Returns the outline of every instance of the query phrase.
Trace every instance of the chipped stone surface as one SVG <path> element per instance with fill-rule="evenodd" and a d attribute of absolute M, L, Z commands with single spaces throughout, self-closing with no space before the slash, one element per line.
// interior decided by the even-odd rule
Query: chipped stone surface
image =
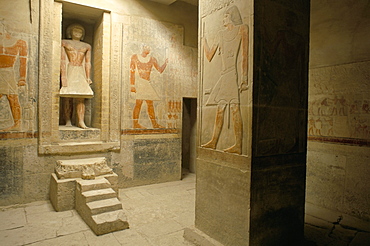
<path fill-rule="evenodd" d="M 75 206 L 75 193 L 76 181 L 73 179 L 69 179 L 59 180 L 55 174 L 54 173 L 51 175 L 50 186 L 50 200 L 53 205 L 54 209 L 57 211 L 64 211 L 73 209 Z"/>
<path fill-rule="evenodd" d="M 122 205 L 118 198 L 118 193 L 111 189 L 111 184 L 104 177 L 96 180 L 77 180 L 76 199 L 76 203 L 75 208 L 83 219 L 96 235 L 101 235 L 129 228 L 126 215 L 122 209 Z M 109 188 L 111 193 L 108 197 L 103 195 Z M 86 199 L 88 195 L 89 199 Z"/>
<path fill-rule="evenodd" d="M 97 176 L 108 174 L 112 174 L 113 173 L 112 169 L 108 167 L 107 163 L 106 158 L 103 157 L 99 158 L 78 159 L 68 160 L 58 160 L 56 164 L 55 172 L 59 179 L 70 178 L 74 178 L 93 179 Z"/>

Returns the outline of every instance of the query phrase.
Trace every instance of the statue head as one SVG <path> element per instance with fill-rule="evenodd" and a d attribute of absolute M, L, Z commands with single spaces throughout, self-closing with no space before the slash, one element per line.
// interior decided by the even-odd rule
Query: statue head
<path fill-rule="evenodd" d="M 81 36 L 80 40 L 83 40 L 85 35 L 85 30 L 83 26 L 79 24 L 75 23 L 70 25 L 69 25 L 66 30 L 66 35 L 68 39 L 72 38 L 74 28 L 75 29 L 80 30 L 82 32 L 82 36 Z"/>
<path fill-rule="evenodd" d="M 146 55 L 145 56 L 149 54 L 151 50 L 150 46 L 149 46 L 145 44 L 143 44 L 142 47 L 142 55 Z"/>
<path fill-rule="evenodd" d="M 225 11 L 225 15 L 229 15 L 231 21 L 235 26 L 243 24 L 243 23 L 240 12 L 237 6 L 234 5 L 230 7 Z"/>

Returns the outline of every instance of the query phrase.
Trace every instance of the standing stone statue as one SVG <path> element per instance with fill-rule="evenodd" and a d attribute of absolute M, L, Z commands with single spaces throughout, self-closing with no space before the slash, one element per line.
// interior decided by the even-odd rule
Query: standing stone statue
<path fill-rule="evenodd" d="M 84 99 L 93 97 L 93 92 L 90 86 L 92 82 L 90 78 L 91 66 L 91 46 L 87 43 L 80 41 L 84 39 L 85 30 L 80 24 L 73 24 L 68 27 L 66 33 L 68 38 L 72 38 L 70 39 L 62 40 L 61 69 L 61 82 L 62 86 L 60 90 L 60 97 L 64 97 L 64 107 L 63 112 L 66 122 L 66 126 L 72 126 L 71 120 L 73 108 L 73 97 L 76 101 L 77 118 L 78 118 L 77 126 L 84 129 L 89 128 L 84 124 L 85 104 Z"/>

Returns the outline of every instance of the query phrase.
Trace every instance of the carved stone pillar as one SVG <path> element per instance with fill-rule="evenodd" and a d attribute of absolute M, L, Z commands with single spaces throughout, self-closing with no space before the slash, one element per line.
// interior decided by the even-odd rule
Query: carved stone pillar
<path fill-rule="evenodd" d="M 234 1 L 218 1 L 200 0 L 200 44 L 199 48 L 200 66 L 198 146 L 195 228 L 185 230 L 185 237 L 192 241 L 229 245 L 298 245 L 303 238 L 306 164 L 307 85 L 308 79 L 309 1 L 282 0 Z"/>

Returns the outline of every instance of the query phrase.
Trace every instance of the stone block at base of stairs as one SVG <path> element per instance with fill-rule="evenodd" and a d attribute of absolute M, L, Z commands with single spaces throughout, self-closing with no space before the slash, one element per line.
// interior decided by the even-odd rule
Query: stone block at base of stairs
<path fill-rule="evenodd" d="M 89 225 L 96 235 L 100 235 L 116 231 L 127 229 L 129 228 L 129 224 L 128 224 L 126 216 L 122 210 L 115 210 L 117 211 L 107 212 L 92 216 L 93 221 L 93 225 Z"/>

